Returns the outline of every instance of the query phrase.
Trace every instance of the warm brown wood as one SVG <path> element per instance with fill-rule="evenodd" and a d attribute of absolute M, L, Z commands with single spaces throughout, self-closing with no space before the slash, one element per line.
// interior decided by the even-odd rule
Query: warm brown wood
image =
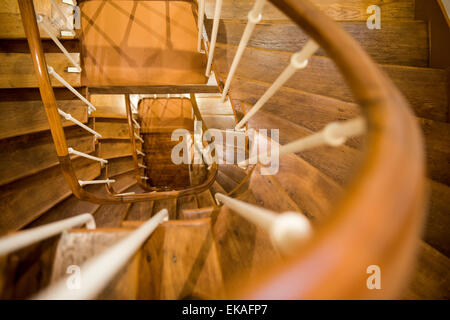
<path fill-rule="evenodd" d="M 197 196 L 198 207 L 200 208 L 213 206 L 214 207 L 218 206 L 217 205 L 214 198 L 213 197 L 210 190 L 206 190 L 206 191 L 199 193 L 195 196 Z"/>
<path fill-rule="evenodd" d="M 173 198 L 169 199 L 164 199 L 156 201 L 154 201 L 153 211 L 152 215 L 156 214 L 163 209 L 167 209 L 169 215 L 169 219 L 172 220 L 177 219 L 177 198 Z"/>
<path fill-rule="evenodd" d="M 134 169 L 134 163 L 132 157 L 128 156 L 124 157 L 111 159 L 108 160 L 108 175 L 110 176 L 114 176 L 123 173 L 128 172 Z"/>
<path fill-rule="evenodd" d="M 177 218 L 182 220 L 183 216 L 183 211 L 186 210 L 194 209 L 198 209 L 198 204 L 197 199 L 195 195 L 189 195 L 191 196 L 186 196 L 178 198 L 177 201 Z"/>
<path fill-rule="evenodd" d="M 125 96 L 122 94 L 108 94 L 110 95 L 102 94 L 94 94 L 91 88 L 88 89 L 90 94 L 89 98 L 91 102 L 96 108 L 97 110 L 92 113 L 92 116 L 98 118 L 113 118 L 126 119 L 126 113 Z"/>
<path fill-rule="evenodd" d="M 414 17 L 414 0 L 348 0 L 344 1 L 338 0 L 315 0 L 314 4 L 327 15 L 336 20 L 348 20 L 352 21 L 356 20 L 363 21 L 367 20 L 368 16 L 366 9 L 371 5 L 377 5 L 381 7 L 383 17 L 382 19 L 387 21 L 400 19 L 407 20 L 412 20 Z M 247 14 L 255 2 L 251 0 L 224 0 L 221 19 L 247 19 Z M 270 3 L 265 5 L 263 17 L 270 20 L 285 20 L 289 18 L 281 11 Z M 213 16 L 215 0 L 206 0 L 206 4 L 205 8 L 207 17 L 211 19 Z"/>
<path fill-rule="evenodd" d="M 52 274 L 52 283 L 68 275 L 66 271 L 69 265 L 74 265 L 82 266 L 88 259 L 92 258 L 130 234 L 130 229 L 99 229 L 92 232 L 81 230 L 63 234 L 58 244 Z M 138 284 L 136 280 L 138 275 L 138 269 L 139 253 L 128 262 L 126 266 L 116 274 L 112 281 L 102 292 L 98 298 L 101 299 L 136 299 Z"/>
<path fill-rule="evenodd" d="M 42 101 L 10 101 L 6 102 L 0 102 L 0 111 L 2 112 L 2 116 L 0 124 L 0 139 L 41 131 L 48 130 L 49 126 L 47 118 L 45 114 L 45 109 Z M 65 112 L 70 114 L 75 118 L 83 123 L 86 123 L 88 118 L 87 111 L 87 106 L 82 102 L 78 100 L 65 100 L 63 101 L 58 101 L 58 107 Z M 74 123 L 61 117 L 61 122 L 64 127 L 76 125 Z"/>
<path fill-rule="evenodd" d="M 0 142 L 0 185 L 2 185 L 39 172 L 50 167 L 55 166 L 59 163 L 51 135 L 47 132 L 39 133 L 2 140 Z M 74 127 L 66 131 L 67 141 L 68 145 L 78 151 L 88 154 L 95 151 L 93 135 L 78 127 Z"/>
<path fill-rule="evenodd" d="M 185 84 L 187 85 L 179 85 L 149 86 L 101 86 L 103 87 L 91 86 L 89 88 L 90 92 L 94 94 L 121 94 L 125 93 L 132 94 L 166 94 L 168 93 L 173 94 L 196 93 L 218 93 L 219 89 L 214 85 L 197 85 L 193 84 L 191 85 Z"/>
<path fill-rule="evenodd" d="M 146 284 L 140 286 L 139 298 L 144 299 L 196 299 L 214 296 L 219 298 L 224 297 L 223 282 L 216 245 L 213 236 L 210 219 L 201 219 L 197 220 L 171 221 L 164 223 L 157 229 L 144 246 L 141 253 L 140 272 L 141 282 Z"/>
<path fill-rule="evenodd" d="M 180 219 L 192 220 L 196 219 L 211 218 L 217 209 L 216 208 L 212 206 L 213 207 L 206 207 L 194 209 L 186 209 L 182 210 L 180 215 Z"/>
<path fill-rule="evenodd" d="M 45 170 L 37 174 L 6 185 L 0 188 L 0 206 L 2 210 L 0 217 L 0 233 L 3 234 L 9 231 L 18 229 L 29 223 L 61 201 L 71 195 L 71 189 L 65 181 L 60 168 L 57 166 Z M 81 180 L 91 180 L 96 178 L 100 173 L 100 166 L 98 162 L 82 158 L 77 158 L 73 163 L 77 176 Z"/>
<path fill-rule="evenodd" d="M 217 177 L 217 180 L 216 180 L 226 192 L 227 193 L 233 190 L 233 189 L 239 184 L 229 177 L 224 173 L 219 170 Z"/>
<path fill-rule="evenodd" d="M 100 141 L 99 147 L 99 151 L 98 156 L 104 159 L 108 159 L 128 156 L 132 156 L 132 147 L 130 142 L 131 141 L 127 140 L 106 139 Z M 142 150 L 141 144 L 137 142 L 137 149 Z"/>
<path fill-rule="evenodd" d="M 0 52 L 19 53 L 30 53 L 29 48 L 25 39 L 2 39 L 0 43 Z M 64 40 L 62 38 L 61 42 L 68 52 L 81 52 L 81 48 L 80 41 L 76 39 Z M 49 39 L 47 40 L 43 39 L 41 40 L 44 52 L 49 53 L 60 53 L 61 51 L 59 47 L 55 44 L 53 40 Z"/>
<path fill-rule="evenodd" d="M 102 228 L 116 228 L 120 227 L 128 212 L 128 211 L 132 205 L 131 203 L 125 203 L 123 204 L 106 204 L 102 205 L 99 209 L 95 211 L 94 216 L 96 222 L 96 226 Z"/>
<path fill-rule="evenodd" d="M 377 63 L 409 66 L 428 67 L 428 25 L 422 21 L 384 21 L 384 11 L 383 14 L 383 25 L 381 29 L 374 31 L 367 28 L 366 22 L 341 22 L 340 24 L 370 55 Z M 289 21 L 263 21 L 256 25 L 248 46 L 258 48 L 293 52 L 300 51 L 309 37 L 296 25 Z M 218 42 L 238 45 L 247 22 L 246 20 L 221 20 L 218 36 Z M 207 29 L 211 29 L 212 20 L 206 20 Z M 323 50 L 319 50 L 316 54 L 321 56 L 325 54 Z"/>
<path fill-rule="evenodd" d="M 119 119 L 108 119 L 96 118 L 94 130 L 102 135 L 102 139 L 125 139 L 129 140 L 130 138 L 128 130 L 128 125 L 126 121 Z"/>
<path fill-rule="evenodd" d="M 199 111 L 203 116 L 208 115 L 234 115 L 234 113 L 231 104 L 228 99 L 224 102 L 221 102 L 221 96 L 214 96 L 210 97 L 206 96 L 196 97 L 196 99 Z"/>
<path fill-rule="evenodd" d="M 0 88 L 21 88 L 38 87 L 39 83 L 36 79 L 35 72 L 33 68 L 33 63 L 30 54 L 22 53 L 0 53 Z M 62 76 L 66 81 L 74 87 L 77 87 L 81 86 L 81 77 L 79 73 L 68 73 L 64 71 L 67 67 L 71 65 L 65 56 L 61 53 L 45 53 L 45 59 L 47 64 L 55 69 L 55 72 Z M 51 85 L 57 87 L 63 87 L 63 84 L 62 84 L 51 76 Z M 79 64 L 79 53 L 71 53 L 72 58 Z"/>
<path fill-rule="evenodd" d="M 447 98 L 446 94 L 447 86 L 447 80 L 445 71 L 437 69 L 383 65 L 383 69 L 409 101 L 418 115 L 431 119 L 438 120 L 443 120 L 443 113 L 446 114 Z M 285 83 L 286 87 L 305 91 L 351 102 L 355 101 L 355 97 L 331 58 L 314 56 L 309 61 L 308 67 L 296 73 Z M 253 48 L 247 48 L 244 53 L 238 69 L 235 75 L 248 77 L 250 74 L 252 79 L 272 83 L 289 63 L 291 53 L 265 50 Z M 225 77 L 235 53 L 235 47 L 228 45 L 218 45 L 215 52 L 215 59 L 217 70 Z M 234 90 L 234 80 L 230 90 Z"/>
<path fill-rule="evenodd" d="M 235 116 L 233 115 L 204 115 L 203 118 L 207 127 L 209 128 L 224 129 L 232 129 L 235 127 L 236 123 Z"/>
<path fill-rule="evenodd" d="M 152 201 L 149 201 L 145 202 L 140 202 L 132 204 L 132 206 L 129 211 L 126 218 L 128 220 L 134 221 L 138 220 L 139 221 L 147 220 L 151 218 L 154 202 Z"/>

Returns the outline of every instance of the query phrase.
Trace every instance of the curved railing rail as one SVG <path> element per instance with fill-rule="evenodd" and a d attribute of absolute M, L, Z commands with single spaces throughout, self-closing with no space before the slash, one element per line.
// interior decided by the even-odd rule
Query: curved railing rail
<path fill-rule="evenodd" d="M 32 0 L 18 0 L 22 21 L 26 35 L 41 96 L 47 117 L 50 129 L 63 175 L 74 195 L 79 199 L 101 204 L 146 201 L 177 197 L 203 191 L 209 188 L 214 181 L 218 170 L 217 165 L 213 165 L 205 182 L 199 185 L 181 190 L 177 190 L 157 192 L 154 191 L 138 194 L 114 194 L 110 184 L 115 181 L 108 179 L 104 180 L 84 181 L 78 180 L 70 159 L 70 154 L 78 151 L 68 148 L 60 117 L 60 110 L 58 109 L 49 74 L 52 69 L 46 63 L 39 32 L 34 5 Z M 109 192 L 106 196 L 98 196 L 83 189 L 81 186 L 94 183 L 105 183 L 106 187 Z M 90 110 L 95 110 L 95 108 L 85 97 L 76 95 L 87 104 Z M 83 156 L 88 157 L 92 160 L 107 163 L 107 161 L 99 158 L 83 154 Z M 64 80 L 53 72 L 53 76 L 56 76 L 58 81 L 64 82 Z M 100 136 L 98 133 L 89 131 L 96 136 Z M 135 143 L 134 133 L 131 137 Z M 66 119 L 70 116 L 65 114 Z M 67 88 L 71 89 L 70 84 Z"/>

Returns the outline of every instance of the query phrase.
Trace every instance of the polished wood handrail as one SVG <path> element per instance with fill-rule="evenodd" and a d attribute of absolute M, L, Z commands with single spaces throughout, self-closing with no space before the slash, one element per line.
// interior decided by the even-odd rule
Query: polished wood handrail
<path fill-rule="evenodd" d="M 212 185 L 216 178 L 218 169 L 217 165 L 213 165 L 209 173 L 208 179 L 199 185 L 180 190 L 176 190 L 157 192 L 149 192 L 137 194 L 119 196 L 112 193 L 112 188 L 107 185 L 108 194 L 105 196 L 98 196 L 83 189 L 79 183 L 69 155 L 66 140 L 58 111 L 55 95 L 50 80 L 44 53 L 37 24 L 33 0 L 18 0 L 22 21 L 27 38 L 35 72 L 38 81 L 41 98 L 43 102 L 56 151 L 62 172 L 65 179 L 73 193 L 77 198 L 94 203 L 101 204 L 128 203 L 133 202 L 148 201 L 172 198 L 204 191 Z"/>
<path fill-rule="evenodd" d="M 393 298 L 398 297 L 405 285 L 411 272 L 425 214 L 426 195 L 424 153 L 421 133 L 407 102 L 392 82 L 371 59 L 365 51 L 338 25 L 307 0 L 269 0 L 289 17 L 318 43 L 334 61 L 350 87 L 368 122 L 367 142 L 363 164 L 327 222 L 318 230 L 312 241 L 298 251 L 297 255 L 278 265 L 274 266 L 249 283 L 240 291 L 233 293 L 230 297 L 257 299 L 265 298 L 288 299 L 342 299 Z M 366 270 L 369 265 L 377 265 L 381 268 L 382 290 L 369 290 L 366 286 L 367 275 Z"/>

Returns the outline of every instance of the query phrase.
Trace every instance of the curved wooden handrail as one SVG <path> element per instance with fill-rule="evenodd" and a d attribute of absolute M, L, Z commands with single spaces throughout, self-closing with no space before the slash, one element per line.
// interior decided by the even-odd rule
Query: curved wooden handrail
<path fill-rule="evenodd" d="M 212 185 L 216 178 L 218 169 L 217 165 L 213 165 L 211 169 L 207 180 L 199 185 L 180 190 L 165 191 L 159 192 L 155 190 L 146 193 L 118 196 L 111 193 L 111 189 L 107 187 L 109 193 L 105 196 L 100 197 L 92 193 L 86 191 L 80 186 L 70 158 L 63 128 L 61 122 L 52 85 L 50 81 L 35 14 L 33 0 L 18 0 L 21 16 L 29 47 L 34 68 L 38 82 L 41 96 L 45 109 L 49 125 L 56 151 L 63 175 L 74 195 L 79 199 L 99 204 L 116 203 L 124 203 L 165 199 L 178 197 L 204 191 Z M 134 134 L 132 136 L 134 148 L 135 146 Z"/>
<path fill-rule="evenodd" d="M 420 130 L 406 101 L 391 81 L 352 38 L 338 25 L 307 0 L 269 0 L 288 16 L 315 40 L 335 62 L 350 87 L 368 122 L 368 131 L 365 160 L 328 222 L 318 230 L 311 242 L 301 249 L 296 256 L 262 274 L 244 289 L 230 296 L 239 298 L 262 299 L 338 299 L 396 298 L 404 287 L 412 268 L 425 213 L 425 170 L 423 144 Z M 369 265 L 377 265 L 381 268 L 382 290 L 369 290 L 366 286 L 367 275 L 366 270 Z"/>

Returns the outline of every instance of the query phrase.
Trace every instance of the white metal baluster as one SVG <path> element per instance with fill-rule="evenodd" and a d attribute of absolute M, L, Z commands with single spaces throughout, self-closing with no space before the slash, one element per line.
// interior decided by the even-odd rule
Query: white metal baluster
<path fill-rule="evenodd" d="M 74 217 L 62 220 L 34 228 L 14 233 L 0 238 L 0 256 L 5 255 L 23 248 L 30 245 L 51 237 L 69 229 L 85 225 L 87 229 L 95 229 L 96 227 L 94 218 L 91 214 L 85 213 L 86 214 L 81 214 Z"/>
<path fill-rule="evenodd" d="M 206 72 L 206 76 L 209 77 L 211 73 L 211 69 L 214 52 L 217 38 L 217 36 L 219 25 L 220 18 L 222 5 L 222 0 L 216 0 L 215 8 L 213 25 L 211 38 L 209 54 L 208 55 L 208 60 Z"/>
<path fill-rule="evenodd" d="M 356 136 L 364 133 L 366 129 L 366 123 L 364 119 L 360 117 L 357 118 L 340 122 L 333 122 L 328 124 L 325 128 L 320 131 L 282 146 L 279 149 L 279 156 L 290 153 L 297 153 L 316 147 L 327 145 L 336 147 L 342 145 L 350 137 Z M 268 155 L 265 153 L 256 155 L 238 164 L 241 167 L 245 167 L 250 163 L 256 163 L 258 159 L 262 159 Z"/>
<path fill-rule="evenodd" d="M 74 65 L 77 70 L 77 72 L 81 72 L 82 70 L 78 63 L 77 63 L 59 40 L 52 32 L 45 21 L 44 16 L 39 14 L 37 16 L 37 21 L 43 28 L 50 37 L 63 53 L 70 62 Z"/>
<path fill-rule="evenodd" d="M 70 290 L 67 286 L 65 278 L 50 287 L 37 294 L 34 299 L 52 300 L 55 299 L 61 300 L 88 299 L 93 299 L 103 290 L 115 275 L 121 270 L 159 225 L 168 220 L 168 213 L 167 209 L 163 209 L 155 215 L 128 236 L 85 263 L 81 267 L 81 279 L 82 287 L 78 290 Z"/>
<path fill-rule="evenodd" d="M 141 179 L 144 180 L 149 180 L 149 177 L 143 176 L 141 176 Z"/>
<path fill-rule="evenodd" d="M 138 122 L 133 118 L 132 119 L 132 120 L 134 124 L 136 129 L 140 129 L 140 126 Z"/>
<path fill-rule="evenodd" d="M 96 110 L 96 109 L 92 104 L 91 102 L 90 102 L 76 90 L 55 71 L 53 67 L 49 66 L 47 66 L 49 74 L 53 75 L 56 79 L 73 93 L 81 100 L 86 104 L 87 104 L 89 109 L 89 113 Z"/>
<path fill-rule="evenodd" d="M 108 184 L 113 183 L 117 180 L 111 179 L 107 179 L 105 180 L 92 180 L 86 181 L 82 180 L 78 180 L 79 185 L 82 187 L 86 185 L 99 184 Z"/>
<path fill-rule="evenodd" d="M 60 109 L 58 109 L 58 113 L 62 116 L 67 120 L 73 122 L 84 129 L 93 134 L 97 137 L 95 138 L 99 138 L 103 137 L 98 133 L 75 118 L 70 114 L 66 113 Z"/>
<path fill-rule="evenodd" d="M 146 169 L 147 168 L 149 168 L 147 166 L 140 163 L 138 163 L 138 167 Z"/>
<path fill-rule="evenodd" d="M 197 48 L 198 52 L 202 52 L 201 45 L 202 41 L 203 27 L 204 23 L 205 5 L 205 0 L 198 0 L 199 4 L 198 21 L 198 41 Z"/>
<path fill-rule="evenodd" d="M 143 151 L 137 150 L 136 149 L 137 154 L 143 156 L 145 156 L 145 153 L 141 152 Z"/>
<path fill-rule="evenodd" d="M 224 102 L 226 98 L 232 80 L 237 69 L 239 63 L 242 56 L 256 24 L 260 22 L 262 18 L 262 13 L 264 5 L 267 0 L 256 0 L 252 9 L 248 14 L 248 21 L 246 27 L 242 36 L 234 58 L 229 71 L 224 88 L 222 95 L 222 102 Z"/>
<path fill-rule="evenodd" d="M 318 44 L 312 40 L 309 40 L 301 51 L 294 54 L 291 57 L 290 63 L 280 75 L 261 97 L 257 102 L 235 127 L 235 130 L 240 130 L 251 117 L 263 106 L 294 73 L 298 70 L 306 67 L 308 63 L 308 60 L 319 48 Z"/>
<path fill-rule="evenodd" d="M 278 213 L 232 198 L 220 193 L 216 193 L 215 198 L 218 203 L 222 203 L 240 215 L 268 232 L 274 245 L 279 248 L 282 252 L 288 254 L 294 251 L 301 244 L 310 238 L 312 234 L 312 230 L 310 222 L 303 214 L 296 212 L 290 212 Z"/>
<path fill-rule="evenodd" d="M 134 134 L 135 138 L 142 142 L 143 144 L 144 142 L 144 140 L 138 135 L 134 132 Z"/>
<path fill-rule="evenodd" d="M 82 157 L 96 161 L 98 161 L 104 164 L 108 163 L 108 161 L 104 159 L 93 156 L 90 155 L 82 152 L 80 152 L 70 147 L 68 149 L 69 154 L 73 154 L 78 155 Z"/>

